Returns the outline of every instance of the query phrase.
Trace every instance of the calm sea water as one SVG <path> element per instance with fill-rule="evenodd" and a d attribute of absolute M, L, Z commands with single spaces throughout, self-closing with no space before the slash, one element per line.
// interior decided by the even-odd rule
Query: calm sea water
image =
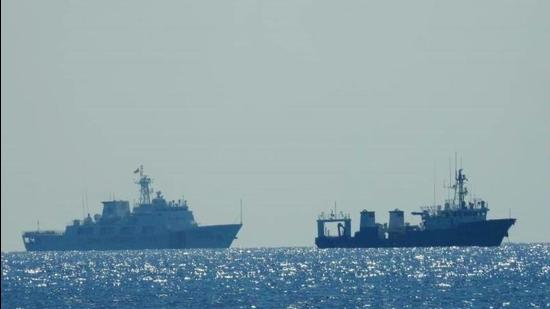
<path fill-rule="evenodd" d="M 280 248 L 212 250 L 164 250 L 97 252 L 2 253 L 1 308 L 55 308 L 59 307 L 130 308 L 154 308 L 173 307 L 184 308 L 227 307 L 236 308 L 385 307 L 408 308 L 431 307 L 455 308 L 460 307 L 519 307 L 550 307 L 550 244 L 513 245 L 496 248 L 357 249 L 320 250 L 311 248 Z"/>

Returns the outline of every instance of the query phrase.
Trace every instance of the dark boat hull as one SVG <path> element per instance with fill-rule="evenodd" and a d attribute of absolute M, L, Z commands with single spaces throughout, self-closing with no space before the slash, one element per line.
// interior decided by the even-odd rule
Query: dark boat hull
<path fill-rule="evenodd" d="M 376 231 L 360 231 L 356 233 L 354 237 L 316 237 L 315 242 L 318 248 L 367 248 L 390 247 L 432 247 L 455 246 L 499 246 L 502 242 L 503 238 L 507 236 L 509 228 L 515 223 L 516 219 L 496 219 L 470 223 L 462 224 L 455 228 L 442 230 L 412 230 L 401 233 L 390 233 L 388 237 L 380 238 Z"/>
<path fill-rule="evenodd" d="M 127 250 L 150 249 L 176 249 L 199 248 L 226 248 L 230 247 L 238 232 L 242 226 L 241 224 L 228 224 L 226 225 L 220 225 L 202 226 L 192 229 L 176 232 L 169 232 L 153 234 L 145 234 L 125 235 L 121 234 L 109 235 L 94 235 L 68 236 L 63 233 L 41 232 L 25 232 L 23 235 L 26 251 L 59 251 L 76 250 L 80 251 L 93 250 Z"/>

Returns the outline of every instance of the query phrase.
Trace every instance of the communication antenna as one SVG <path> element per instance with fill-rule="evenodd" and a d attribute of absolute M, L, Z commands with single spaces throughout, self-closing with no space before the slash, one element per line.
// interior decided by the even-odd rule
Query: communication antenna
<path fill-rule="evenodd" d="M 37 220 L 37 231 L 39 232 L 40 231 L 39 220 Z"/>
<path fill-rule="evenodd" d="M 85 205 L 84 196 L 81 197 L 82 207 L 82 216 L 85 217 Z"/>
<path fill-rule="evenodd" d="M 455 152 L 455 180 L 457 177 L 457 152 Z"/>
<path fill-rule="evenodd" d="M 243 218 L 242 205 L 242 197 L 240 200 L 240 223 L 242 226 L 243 222 Z"/>
<path fill-rule="evenodd" d="M 85 193 L 85 204 L 87 213 L 89 213 L 88 199 L 87 190 L 86 188 Z"/>
<path fill-rule="evenodd" d="M 452 182 L 451 171 L 451 159 L 449 156 L 449 182 L 447 190 L 448 197 L 447 200 L 450 200 L 450 191 Z"/>
<path fill-rule="evenodd" d="M 433 197 L 434 201 L 433 205 L 435 206 L 436 204 L 436 164 L 434 160 L 434 171 L 433 188 Z"/>

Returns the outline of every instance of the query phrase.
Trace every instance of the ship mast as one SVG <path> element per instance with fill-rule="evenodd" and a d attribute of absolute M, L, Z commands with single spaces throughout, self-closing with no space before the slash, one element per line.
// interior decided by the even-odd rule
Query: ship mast
<path fill-rule="evenodd" d="M 469 193 L 464 183 L 468 180 L 463 172 L 463 168 L 457 169 L 457 156 L 455 152 L 455 184 L 450 187 L 454 189 L 453 206 L 458 208 L 462 208 L 466 207 L 465 197 Z M 458 205 L 457 202 L 457 196 L 458 198 Z M 461 164 L 462 165 L 462 161 Z"/>
<path fill-rule="evenodd" d="M 453 190 L 454 190 L 453 203 L 453 207 L 454 207 L 458 204 L 456 203 L 457 195 L 457 181 L 458 177 L 457 172 L 457 154 L 455 151 L 455 158 L 454 163 L 455 167 L 454 171 L 455 175 L 455 182 L 452 186 Z"/>
<path fill-rule="evenodd" d="M 146 175 L 144 175 L 143 169 L 143 165 L 140 165 L 139 171 L 140 175 L 140 179 L 135 183 L 140 185 L 140 198 L 139 203 L 140 205 L 145 204 L 151 204 L 150 194 L 152 190 L 151 190 L 149 186 L 151 182 L 151 179 Z"/>
<path fill-rule="evenodd" d="M 467 179 L 465 174 L 463 174 L 463 170 L 462 168 L 458 170 L 457 182 L 458 186 L 459 205 L 461 209 L 462 208 L 466 206 L 465 199 L 466 194 L 467 196 L 468 191 L 464 184 Z"/>

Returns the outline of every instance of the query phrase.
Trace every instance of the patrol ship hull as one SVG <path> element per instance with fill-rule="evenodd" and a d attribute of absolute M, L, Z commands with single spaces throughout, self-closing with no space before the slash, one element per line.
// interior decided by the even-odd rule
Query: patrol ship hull
<path fill-rule="evenodd" d="M 354 237 L 337 236 L 333 237 L 327 236 L 318 237 L 314 240 L 318 248 L 370 248 L 393 247 L 437 247 L 460 246 L 478 246 L 482 247 L 499 246 L 502 242 L 503 238 L 508 236 L 508 230 L 515 223 L 516 219 L 494 219 L 485 221 L 466 223 L 461 224 L 455 228 L 440 230 L 412 230 L 401 232 L 388 233 L 388 238 L 380 237 L 377 228 L 365 228 L 355 233 Z"/>
<path fill-rule="evenodd" d="M 242 224 L 228 224 L 224 225 L 219 225 L 201 226 L 191 229 L 180 231 L 169 231 L 147 235 L 137 233 L 134 235 L 113 234 L 104 236 L 99 234 L 69 236 L 64 233 L 59 233 L 51 231 L 37 232 L 25 232 L 23 235 L 25 247 L 27 251 L 61 251 L 76 250 L 80 251 L 93 250 L 127 250 L 150 249 L 176 249 L 199 248 L 226 248 L 230 247 L 237 234 L 242 226 Z"/>
<path fill-rule="evenodd" d="M 151 197 L 152 190 L 150 186 L 152 179 L 143 173 L 143 165 L 133 172 L 140 175 L 136 183 L 140 188 L 140 198 L 131 210 L 128 200 L 110 200 L 102 202 L 103 206 L 102 214 L 89 215 L 82 220 L 77 219 L 71 224 L 66 226 L 64 232 L 46 231 L 32 231 L 24 232 L 22 236 L 26 251 L 102 250 L 172 249 L 201 248 L 229 248 L 242 226 L 242 204 L 241 208 L 241 222 L 237 224 L 209 225 L 202 226 L 197 223 L 186 199 L 174 200 L 166 200 L 160 191 L 156 191 L 156 196 Z"/>

